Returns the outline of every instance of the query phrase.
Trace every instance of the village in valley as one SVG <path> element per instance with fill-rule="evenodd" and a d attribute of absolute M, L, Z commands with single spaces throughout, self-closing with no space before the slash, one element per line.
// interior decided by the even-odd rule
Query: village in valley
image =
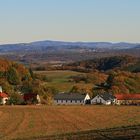
<path fill-rule="evenodd" d="M 22 64 L 4 59 L 0 59 L 0 104 L 3 105 L 56 105 L 136 105 L 140 106 L 140 88 L 139 86 L 140 76 L 139 72 L 130 72 L 128 68 L 126 70 L 126 64 L 128 65 L 130 62 L 130 66 L 135 68 L 135 61 L 140 61 L 135 58 L 128 56 L 125 57 L 121 56 L 116 57 L 110 57 L 101 59 L 94 61 L 89 60 L 85 61 L 81 61 L 78 65 L 75 61 L 75 63 L 65 64 L 57 66 L 52 65 L 47 72 L 48 67 L 41 71 L 37 68 L 42 67 L 37 65 L 35 67 L 29 68 Z M 101 70 L 95 67 L 96 62 L 100 67 L 104 67 Z M 118 63 L 116 68 L 116 65 L 114 65 L 111 63 Z M 107 64 L 112 66 L 108 68 Z M 132 64 L 134 60 L 134 67 Z"/>
<path fill-rule="evenodd" d="M 1 0 L 0 3 L 0 140 L 140 140 L 140 0 L 47 0 Z"/>
<path fill-rule="evenodd" d="M 4 58 L 0 58 L 0 116 L 1 114 L 0 127 L 1 131 L 0 136 L 0 140 L 10 140 L 23 138 L 24 139 L 28 138 L 32 140 L 36 138 L 40 140 L 44 137 L 49 140 L 60 140 L 65 138 L 67 140 L 87 140 L 87 135 L 90 140 L 94 137 L 98 139 L 128 138 L 131 140 L 133 137 L 139 140 L 140 122 L 140 84 L 140 77 L 139 68 L 140 59 L 129 56 L 113 56 L 109 57 L 90 60 L 82 60 L 78 62 L 73 62 L 56 65 L 56 63 L 49 63 L 37 62 L 33 65 L 26 65 L 19 62 L 9 60 Z"/>
<path fill-rule="evenodd" d="M 55 95 L 54 95 L 52 99 L 53 101 L 52 105 L 140 105 L 140 94 L 116 94 L 114 95 L 110 93 L 105 93 L 97 94 L 95 97 L 91 98 L 88 93 L 59 93 Z M 23 99 L 25 104 L 36 104 L 41 105 L 41 100 L 38 94 L 32 93 L 26 93 L 22 95 Z M 10 99 L 10 95 L 9 97 L 7 93 L 2 92 L 2 88 L 0 85 L 0 97 L 1 105 L 6 105 L 8 100 Z"/>

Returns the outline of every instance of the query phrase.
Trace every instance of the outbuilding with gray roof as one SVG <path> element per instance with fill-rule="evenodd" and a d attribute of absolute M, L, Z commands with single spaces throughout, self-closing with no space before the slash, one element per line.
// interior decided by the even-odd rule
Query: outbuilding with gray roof
<path fill-rule="evenodd" d="M 77 104 L 82 105 L 90 103 L 90 96 L 87 94 L 73 93 L 58 93 L 60 94 L 56 94 L 54 97 L 54 104 L 59 105 L 79 105 Z"/>

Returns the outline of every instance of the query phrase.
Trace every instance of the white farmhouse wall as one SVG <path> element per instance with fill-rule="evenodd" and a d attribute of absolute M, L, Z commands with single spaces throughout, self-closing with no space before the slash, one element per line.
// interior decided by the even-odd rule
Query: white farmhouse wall
<path fill-rule="evenodd" d="M 107 100 L 105 104 L 107 105 L 111 105 L 112 104 L 110 100 L 108 100 L 108 102 Z"/>
<path fill-rule="evenodd" d="M 90 99 L 90 97 L 87 93 L 84 100 L 84 105 L 88 99 L 89 101 Z"/>
<path fill-rule="evenodd" d="M 91 104 L 99 104 L 97 103 L 106 104 L 110 104 L 108 103 L 102 98 L 98 95 L 91 100 Z"/>
<path fill-rule="evenodd" d="M 54 104 L 57 105 L 84 105 L 88 99 L 89 100 L 90 100 L 90 96 L 87 94 L 86 94 L 84 99 L 82 100 L 75 100 L 77 99 L 73 100 L 54 100 Z"/>
<path fill-rule="evenodd" d="M 8 99 L 8 97 L 4 97 L 6 98 L 2 98 L 2 100 L 1 104 L 4 105 L 5 105 Z"/>
<path fill-rule="evenodd" d="M 0 93 L 2 93 L 2 87 L 0 85 Z"/>
<path fill-rule="evenodd" d="M 54 100 L 54 104 L 59 105 L 80 105 L 84 104 L 84 101 L 76 100 Z"/>
<path fill-rule="evenodd" d="M 129 100 L 117 100 L 117 102 L 116 103 L 117 105 L 122 105 L 122 104 L 129 104 L 130 102 Z M 131 102 L 132 102 L 132 101 Z"/>
<path fill-rule="evenodd" d="M 37 95 L 37 100 L 40 105 L 41 101 L 41 100 L 39 95 Z"/>

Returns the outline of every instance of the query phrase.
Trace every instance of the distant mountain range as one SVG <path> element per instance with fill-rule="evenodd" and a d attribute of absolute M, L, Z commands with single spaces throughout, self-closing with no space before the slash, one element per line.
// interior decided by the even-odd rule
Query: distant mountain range
<path fill-rule="evenodd" d="M 130 49 L 134 49 L 134 48 L 138 49 L 140 48 L 140 44 L 138 43 L 128 43 L 122 42 L 118 43 L 102 42 L 72 42 L 54 41 L 47 40 L 45 41 L 40 41 L 28 43 L 12 44 L 0 45 L 0 53 L 4 53 L 21 52 L 30 52 L 35 51 L 39 52 L 50 51 L 71 51 L 69 50 L 77 51 L 81 50 L 92 51 L 97 51 L 106 49 L 111 50 L 115 50 Z"/>
<path fill-rule="evenodd" d="M 138 43 L 128 43 L 122 42 L 118 43 L 102 42 L 73 42 L 53 41 L 47 40 L 45 41 L 40 41 L 28 43 L 12 44 L 10 44 L 0 45 L 0 57 L 29 64 L 32 63 L 40 63 L 38 64 L 45 62 L 51 63 L 58 62 L 72 62 L 97 58 L 107 57 L 109 56 L 128 55 L 136 57 L 140 57 L 140 44 Z"/>

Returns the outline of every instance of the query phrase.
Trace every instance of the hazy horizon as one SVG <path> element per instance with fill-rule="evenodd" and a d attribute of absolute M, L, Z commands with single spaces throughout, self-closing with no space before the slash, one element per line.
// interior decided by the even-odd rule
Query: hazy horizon
<path fill-rule="evenodd" d="M 52 40 L 74 42 L 112 42 L 114 43 L 119 42 L 140 43 L 140 18 L 138 18 L 140 15 L 140 0 L 104 0 L 106 1 L 98 0 L 68 0 L 70 1 L 62 0 L 29 0 L 2 0 L 0 6 L 0 17 L 1 21 L 0 32 L 0 44 L 7 44 L 26 43 L 43 40 Z"/>
<path fill-rule="evenodd" d="M 43 40 L 36 40 L 25 42 L 17 42 L 5 43 L 1 43 L 0 41 L 0 45 L 4 45 L 13 44 L 25 44 L 37 42 L 50 41 L 64 42 L 76 43 L 80 42 L 79 43 L 81 42 L 82 43 L 99 43 L 97 42 L 104 43 L 113 43 L 111 44 L 120 43 L 125 43 L 136 44 L 140 44 L 140 42 L 132 42 L 120 41 L 116 42 L 110 41 L 72 41 L 58 40 L 50 39 L 47 39 Z"/>

